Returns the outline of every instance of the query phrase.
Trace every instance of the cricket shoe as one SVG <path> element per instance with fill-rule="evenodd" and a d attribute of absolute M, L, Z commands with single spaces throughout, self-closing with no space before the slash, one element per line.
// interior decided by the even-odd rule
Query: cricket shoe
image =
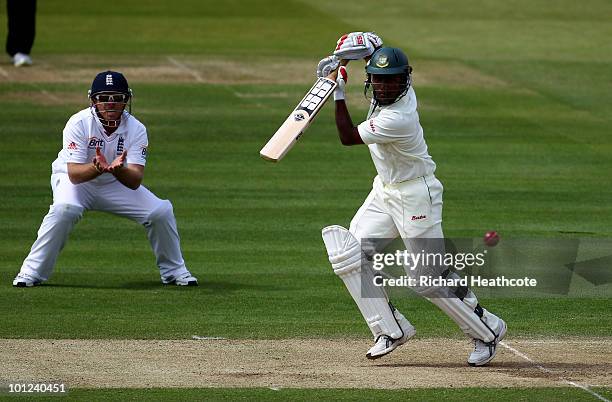
<path fill-rule="evenodd" d="M 497 346 L 505 337 L 507 330 L 507 326 L 505 322 L 500 319 L 501 330 L 493 342 L 483 342 L 482 340 L 474 339 L 474 349 L 468 358 L 468 364 L 471 366 L 482 366 L 487 364 L 495 357 L 497 350 Z"/>
<path fill-rule="evenodd" d="M 43 282 L 27 274 L 21 273 L 19 273 L 15 278 L 13 281 L 13 286 L 16 287 L 32 287 L 38 285 L 42 283 Z"/>
<path fill-rule="evenodd" d="M 393 313 L 403 333 L 402 337 L 395 339 L 387 335 L 382 335 L 377 338 L 373 347 L 369 349 L 366 355 L 367 358 L 372 360 L 377 359 L 391 352 L 408 341 L 410 339 L 416 334 L 416 329 L 412 325 L 398 310 L 394 309 Z"/>
<path fill-rule="evenodd" d="M 15 67 L 30 66 L 32 65 L 32 60 L 30 56 L 26 54 L 22 53 L 16 53 L 13 57 L 13 63 Z"/>
<path fill-rule="evenodd" d="M 198 286 L 198 281 L 196 277 L 192 276 L 190 272 L 186 272 L 176 277 L 172 276 L 162 277 L 162 283 L 166 285 L 173 284 L 179 286 Z"/>

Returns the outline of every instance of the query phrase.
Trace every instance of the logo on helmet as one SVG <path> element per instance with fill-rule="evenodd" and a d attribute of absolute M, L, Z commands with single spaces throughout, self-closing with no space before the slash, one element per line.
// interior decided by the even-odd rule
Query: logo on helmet
<path fill-rule="evenodd" d="M 381 55 L 380 55 L 376 61 L 376 66 L 382 68 L 384 68 L 388 66 L 389 64 L 389 60 L 387 56 L 383 54 Z"/>
<path fill-rule="evenodd" d="M 112 87 L 113 83 L 113 76 L 111 74 L 107 74 L 106 77 L 106 85 L 111 85 Z"/>

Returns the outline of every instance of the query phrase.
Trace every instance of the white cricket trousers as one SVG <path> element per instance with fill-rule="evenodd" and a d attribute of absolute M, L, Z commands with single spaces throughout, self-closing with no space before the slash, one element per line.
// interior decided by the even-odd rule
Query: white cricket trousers
<path fill-rule="evenodd" d="M 427 248 L 427 252 L 444 254 L 444 244 L 442 226 L 442 203 L 443 187 L 440 181 L 432 174 L 395 184 L 384 184 L 379 176 L 375 177 L 372 190 L 351 221 L 349 230 L 361 244 L 362 249 L 368 256 L 383 251 L 385 247 L 395 239 L 401 237 L 408 252 L 418 253 L 422 248 Z M 409 275 L 417 278 L 422 275 L 435 276 L 445 269 L 440 266 L 432 267 L 419 265 L 405 272 Z"/>
<path fill-rule="evenodd" d="M 419 238 L 443 238 L 442 225 L 442 199 L 443 187 L 440 181 L 432 174 L 396 184 L 384 184 L 377 175 L 373 183 L 373 188 L 351 222 L 349 231 L 360 241 L 367 239 L 394 239 L 400 236 L 404 239 Z"/>
<path fill-rule="evenodd" d="M 116 180 L 102 184 L 95 180 L 74 185 L 65 172 L 51 175 L 51 185 L 53 193 L 53 202 L 39 229 L 37 238 L 22 265 L 21 272 L 43 281 L 47 280 L 51 275 L 57 258 L 74 226 L 81 218 L 85 210 L 94 210 L 107 212 L 128 218 L 144 226 L 162 277 L 179 275 L 188 272 L 181 253 L 179 236 L 171 202 L 160 199 L 142 185 L 137 190 L 131 190 Z"/>

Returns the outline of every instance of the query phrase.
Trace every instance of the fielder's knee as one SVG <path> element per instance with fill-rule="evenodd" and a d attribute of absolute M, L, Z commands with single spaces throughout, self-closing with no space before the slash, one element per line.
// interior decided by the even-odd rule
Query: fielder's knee
<path fill-rule="evenodd" d="M 75 223 L 80 220 L 83 214 L 84 208 L 81 206 L 70 204 L 55 204 L 50 207 L 50 212 L 58 221 Z"/>
<path fill-rule="evenodd" d="M 145 226 L 153 224 L 157 222 L 162 222 L 174 218 L 172 203 L 168 200 L 162 200 L 160 203 L 148 216 L 145 223 Z"/>

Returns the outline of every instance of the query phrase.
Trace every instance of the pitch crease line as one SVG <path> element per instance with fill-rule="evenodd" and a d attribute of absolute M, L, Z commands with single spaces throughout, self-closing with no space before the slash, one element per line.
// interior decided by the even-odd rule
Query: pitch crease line
<path fill-rule="evenodd" d="M 508 345 L 503 341 L 499 343 L 499 344 L 517 356 L 529 362 L 543 372 L 549 374 L 555 374 L 553 371 L 539 364 L 525 354 L 512 347 Z M 564 383 L 581 389 L 589 393 L 600 400 L 606 402 L 611 402 L 611 401 L 599 394 L 595 392 L 588 387 L 584 385 L 568 380 L 558 375 L 558 379 Z"/>
<path fill-rule="evenodd" d="M 195 70 L 191 68 L 172 57 L 168 56 L 167 59 L 172 64 L 186 72 L 193 77 L 196 81 L 201 83 L 205 82 L 201 75 Z"/>

